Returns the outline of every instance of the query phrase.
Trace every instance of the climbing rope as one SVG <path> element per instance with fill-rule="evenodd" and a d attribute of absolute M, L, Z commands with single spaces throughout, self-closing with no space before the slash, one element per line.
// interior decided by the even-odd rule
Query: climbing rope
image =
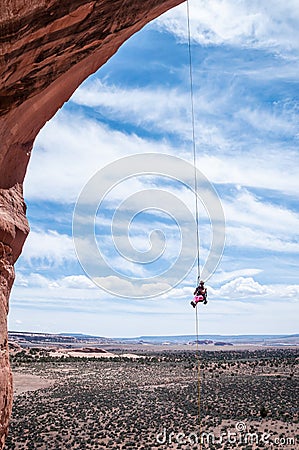
<path fill-rule="evenodd" d="M 193 75 L 193 66 L 191 46 L 191 36 L 190 17 L 190 13 L 189 0 L 187 0 L 187 20 L 188 42 L 189 66 L 190 88 L 191 114 L 192 136 L 193 165 L 194 169 L 194 181 L 195 203 L 196 232 L 197 263 L 197 283 L 200 279 L 200 249 L 199 226 L 199 219 L 198 196 L 197 194 L 198 190 L 197 170 L 196 165 L 196 150 L 195 127 L 194 100 Z"/>
<path fill-rule="evenodd" d="M 198 415 L 199 435 L 199 449 L 201 450 L 202 446 L 201 439 L 201 410 L 200 412 L 201 404 L 201 394 L 200 389 L 201 385 L 200 380 L 201 382 L 200 360 L 199 353 L 199 342 L 198 344 L 199 338 L 199 326 L 198 315 L 198 311 L 197 307 L 195 308 L 196 314 L 196 350 L 197 370 L 197 393 L 198 411 Z"/>
<path fill-rule="evenodd" d="M 195 127 L 194 100 L 193 66 L 191 46 L 191 38 L 190 15 L 190 9 L 189 0 L 186 1 L 187 8 L 187 21 L 188 43 L 189 66 L 190 88 L 191 113 L 192 135 L 193 167 L 194 165 L 194 182 L 195 204 L 196 230 L 197 265 L 197 284 L 200 280 L 200 248 L 199 225 L 199 218 L 198 197 L 197 193 L 198 191 L 198 187 L 196 159 L 196 150 Z M 200 361 L 199 348 L 199 327 L 198 306 L 195 307 L 196 333 L 196 350 L 197 372 L 197 392 L 198 414 L 199 436 L 199 449 L 201 450 L 202 446 L 201 437 L 201 394 L 200 390 L 201 384 Z"/>

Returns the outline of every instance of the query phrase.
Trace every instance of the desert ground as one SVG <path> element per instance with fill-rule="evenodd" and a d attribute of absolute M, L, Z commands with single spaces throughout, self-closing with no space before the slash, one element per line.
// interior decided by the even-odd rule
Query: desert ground
<path fill-rule="evenodd" d="M 161 346 L 135 347 L 129 348 L 98 350 L 56 351 L 38 348 L 16 350 L 11 359 L 15 383 L 15 394 L 11 426 L 6 445 L 7 450 L 37 449 L 41 450 L 86 449 L 196 449 L 279 449 L 297 450 L 299 446 L 298 413 L 299 394 L 298 379 L 299 348 L 221 348 L 196 352 L 194 348 L 186 350 Z M 198 364 L 200 368 L 200 400 L 198 389 Z"/>

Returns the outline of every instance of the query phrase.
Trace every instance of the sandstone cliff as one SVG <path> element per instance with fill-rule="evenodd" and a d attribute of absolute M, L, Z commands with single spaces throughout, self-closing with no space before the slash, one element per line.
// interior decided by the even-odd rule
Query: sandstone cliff
<path fill-rule="evenodd" d="M 0 351 L 0 447 L 3 448 L 12 402 L 12 383 L 8 357 L 7 326 L 8 299 L 14 279 L 13 265 L 20 254 L 29 229 L 25 213 L 25 206 L 22 193 L 22 185 L 34 140 L 41 127 L 50 119 L 88 75 L 94 72 L 116 52 L 120 45 L 147 23 L 167 10 L 182 2 L 182 0 L 74 0 L 1 0 L 0 7 L 0 170 Z"/>

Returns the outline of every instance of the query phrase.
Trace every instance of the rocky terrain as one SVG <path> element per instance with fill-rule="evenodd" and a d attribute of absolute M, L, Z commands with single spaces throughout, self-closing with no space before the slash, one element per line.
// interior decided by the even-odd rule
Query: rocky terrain
<path fill-rule="evenodd" d="M 37 389 L 29 379 L 27 389 L 15 396 L 11 426 L 6 446 L 6 450 L 44 449 L 144 449 L 198 449 L 197 439 L 202 436 L 204 449 L 236 449 L 236 439 L 240 440 L 238 448 L 249 450 L 277 448 L 296 449 L 299 443 L 298 415 L 299 411 L 299 398 L 298 371 L 299 349 L 244 350 L 239 352 L 228 348 L 224 351 L 201 352 L 199 356 L 201 377 L 200 390 L 200 427 L 198 419 L 198 360 L 195 352 L 171 351 L 156 351 L 136 360 L 125 357 L 110 359 L 86 359 L 72 358 L 63 360 L 52 358 L 40 349 L 31 349 L 29 354 L 22 350 L 11 359 L 15 376 L 29 376 L 40 377 L 42 383 L 48 382 L 50 386 Z"/>

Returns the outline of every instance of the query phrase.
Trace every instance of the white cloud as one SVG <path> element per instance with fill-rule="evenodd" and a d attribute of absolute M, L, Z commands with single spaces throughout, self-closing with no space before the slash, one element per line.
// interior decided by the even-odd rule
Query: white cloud
<path fill-rule="evenodd" d="M 286 3 L 279 0 L 270 0 L 266 2 L 261 2 L 257 0 L 248 1 L 244 0 L 191 0 L 190 5 L 190 11 L 192 39 L 203 45 L 226 45 L 270 49 L 274 51 L 290 52 L 299 48 L 298 39 L 293 39 L 298 33 L 299 16 L 297 0 L 293 0 Z M 174 34 L 180 39 L 186 41 L 187 37 L 186 10 L 186 5 L 181 5 L 164 14 L 157 22 L 158 26 Z"/>
<path fill-rule="evenodd" d="M 80 289 L 96 289 L 95 285 L 87 276 L 83 275 L 70 275 L 62 278 L 56 281 L 57 286 L 58 288 L 63 287 L 61 288 Z"/>
<path fill-rule="evenodd" d="M 278 301 L 287 298 L 297 300 L 299 300 L 299 285 L 263 285 L 253 279 L 253 277 L 238 277 L 221 286 L 219 289 L 210 288 L 209 290 L 212 298 L 223 299 L 223 298 L 232 299 L 247 299 L 251 300 L 258 297 L 272 298 L 273 301 Z"/>
<path fill-rule="evenodd" d="M 217 88 L 205 80 L 196 93 L 196 133 L 199 167 L 212 182 L 217 183 L 232 184 L 277 190 L 286 193 L 297 194 L 298 186 L 297 167 L 299 163 L 295 145 L 298 119 L 298 106 L 290 101 L 270 107 L 257 103 L 255 99 L 244 99 L 245 105 L 236 98 L 238 92 L 231 86 L 228 91 L 217 83 Z M 180 140 L 171 145 L 163 139 L 156 141 L 114 130 L 96 120 L 84 118 L 76 113 L 59 112 L 52 121 L 43 128 L 37 139 L 25 184 L 25 196 L 30 200 L 40 199 L 63 202 L 75 201 L 83 186 L 97 170 L 114 160 L 126 155 L 144 152 L 152 152 L 174 154 L 192 160 L 190 142 L 184 144 Z M 177 133 L 181 139 L 189 141 L 191 137 L 189 96 L 187 92 L 153 86 L 144 88 L 125 88 L 108 85 L 98 80 L 84 85 L 77 90 L 72 99 L 79 104 L 101 107 L 111 119 L 131 123 L 146 128 L 150 125 L 151 130 L 161 130 L 168 140 L 168 133 Z M 284 143 L 285 134 L 294 141 Z M 231 121 L 231 113 L 235 119 Z"/>
<path fill-rule="evenodd" d="M 296 103 L 292 105 L 289 99 L 286 105 L 279 102 L 266 106 L 256 103 L 256 99 L 244 95 L 241 103 L 234 80 L 230 81 L 229 86 L 225 87 L 218 78 L 214 79 L 214 71 L 220 73 L 224 68 L 218 67 L 209 69 L 212 75 L 206 79 L 201 72 L 201 65 L 194 70 L 195 85 L 194 89 L 196 125 L 196 139 L 199 146 L 214 147 L 228 150 L 232 147 L 229 141 L 231 132 L 235 135 L 235 128 L 248 129 L 249 125 L 259 132 L 263 132 L 293 136 L 297 134 L 298 111 Z M 90 107 L 100 111 L 108 117 L 120 121 L 124 124 L 133 124 L 151 131 L 175 134 L 182 139 L 190 141 L 191 137 L 191 108 L 188 81 L 184 80 L 179 88 L 166 87 L 160 84 L 143 87 L 125 87 L 109 84 L 98 78 L 79 87 L 70 100 L 76 104 Z M 241 73 L 243 69 L 239 67 L 234 70 Z M 231 120 L 230 114 L 234 115 L 234 121 Z"/>
<path fill-rule="evenodd" d="M 248 277 L 260 274 L 263 271 L 260 269 L 255 269 L 248 268 L 244 269 L 240 269 L 232 271 L 222 271 L 218 270 L 213 276 L 212 282 L 215 283 L 215 284 L 234 279 L 237 277 Z"/>
<path fill-rule="evenodd" d="M 49 278 L 33 273 L 26 277 L 18 273 L 14 289 L 14 298 L 20 297 L 27 302 L 33 303 L 56 304 L 59 308 L 59 302 L 64 301 L 71 306 L 73 300 L 82 300 L 89 309 L 89 302 L 98 299 L 109 301 L 113 298 L 105 291 L 98 286 L 102 286 L 109 291 L 114 291 L 117 287 L 117 291 L 128 297 L 127 299 L 113 299 L 114 307 L 117 308 L 117 303 L 120 302 L 133 311 L 135 305 L 142 305 L 146 308 L 142 311 L 159 312 L 163 313 L 167 311 L 169 304 L 173 302 L 173 312 L 181 312 L 182 302 L 193 297 L 194 285 L 181 285 L 171 289 L 171 285 L 167 283 L 161 283 L 160 287 L 161 291 L 169 290 L 159 297 L 148 299 L 141 298 L 132 300 L 131 296 L 136 294 L 136 288 L 133 280 L 122 280 L 115 276 L 101 277 L 96 277 L 97 287 L 86 275 L 72 275 L 59 278 Z M 256 269 L 245 269 L 241 271 L 235 271 L 225 275 L 225 279 L 233 278 L 214 289 L 213 284 L 207 283 L 208 295 L 211 303 L 220 301 L 224 299 L 239 300 L 246 300 L 252 302 L 270 299 L 276 301 L 283 299 L 293 301 L 299 301 L 299 285 L 281 284 L 263 284 L 255 280 L 252 276 L 247 275 L 251 273 L 262 273 Z M 145 283 L 139 287 L 141 294 L 151 293 L 152 283 Z M 245 276 L 233 276 L 242 271 Z"/>
<path fill-rule="evenodd" d="M 255 229 L 244 226 L 235 227 L 233 226 L 226 226 L 227 245 L 237 248 L 243 247 L 248 248 L 253 248 L 257 250 L 261 250 L 274 251 L 284 253 L 298 254 L 299 250 L 299 244 L 298 240 L 293 242 L 287 234 L 284 236 L 278 236 L 270 232 Z"/>
<path fill-rule="evenodd" d="M 255 230 L 264 229 L 278 236 L 294 241 L 298 238 L 299 220 L 299 214 L 278 204 L 278 205 L 273 204 L 268 200 L 264 198 L 259 198 L 251 193 L 246 189 L 239 188 L 235 195 L 233 195 L 222 202 L 228 224 L 237 224 L 248 227 L 254 227 Z"/>
<path fill-rule="evenodd" d="M 235 114 L 237 120 L 242 119 L 247 126 L 249 125 L 257 131 L 262 131 L 273 134 L 271 136 L 272 140 L 274 136 L 281 135 L 285 136 L 298 137 L 298 114 L 296 110 L 289 110 L 285 111 L 273 108 L 269 109 L 259 106 L 251 107 L 240 108 Z"/>
<path fill-rule="evenodd" d="M 171 290 L 171 285 L 166 282 L 164 283 L 159 282 L 149 283 L 144 283 L 138 287 L 138 292 L 135 285 L 134 281 L 124 280 L 118 278 L 114 276 L 110 276 L 108 277 L 99 277 L 95 278 L 95 279 L 99 286 L 102 286 L 110 292 L 116 292 L 120 294 L 129 298 L 132 296 L 134 298 L 137 294 L 139 298 L 142 298 L 143 296 L 152 295 L 153 292 Z"/>
<path fill-rule="evenodd" d="M 239 277 L 233 280 L 232 280 L 225 284 L 219 289 L 211 290 L 211 293 L 215 296 L 222 298 L 242 298 L 255 297 L 274 294 L 274 291 L 270 287 L 261 285 L 257 282 L 251 277 Z"/>
<path fill-rule="evenodd" d="M 274 105 L 266 106 L 253 98 L 247 98 L 240 104 L 239 94 L 233 84 L 226 91 L 217 80 L 216 87 L 205 81 L 200 81 L 201 87 L 195 92 L 196 130 L 197 148 L 200 149 L 199 167 L 213 183 L 235 183 L 247 186 L 267 188 L 293 194 L 298 192 L 297 167 L 299 163 L 296 148 L 292 142 L 285 143 L 286 136 L 290 139 L 298 139 L 298 106 L 289 100 L 285 103 L 278 102 Z M 191 140 L 190 121 L 188 117 L 190 110 L 188 91 L 181 93 L 174 91 L 154 87 L 142 89 L 120 88 L 97 81 L 79 88 L 72 99 L 80 104 L 103 106 L 107 114 L 113 118 L 145 127 L 150 124 L 153 129 L 177 134 L 183 139 Z M 175 154 L 187 159 L 191 157 L 191 152 L 188 148 L 189 144 L 181 144 L 179 148 L 169 145 L 164 149 L 171 154 Z M 143 151 L 146 141 L 142 141 Z M 156 151 L 156 144 L 151 148 Z M 183 108 L 184 97 L 186 104 Z M 132 106 L 132 97 L 135 99 Z M 230 119 L 233 114 L 234 120 Z"/>
<path fill-rule="evenodd" d="M 263 201 L 256 196 L 244 189 L 239 192 L 234 203 L 235 211 L 231 211 L 230 217 L 238 220 L 238 222 L 243 222 L 239 215 L 242 214 L 247 215 L 244 218 L 246 223 L 251 223 L 263 227 L 267 221 L 267 226 L 280 231 L 287 231 L 291 234 L 299 229 L 299 214 L 296 212 L 288 209 L 279 205 L 275 205 L 266 200 Z M 252 221 L 248 220 L 250 215 L 252 217 Z M 225 206 L 228 208 L 229 204 Z"/>
<path fill-rule="evenodd" d="M 58 233 L 57 231 L 51 230 L 46 231 L 40 230 L 38 231 L 32 230 L 29 234 L 23 249 L 22 256 L 22 261 L 24 261 L 28 264 L 33 264 L 42 268 L 48 268 L 61 265 L 68 261 L 72 261 L 76 260 L 72 237 L 67 235 Z"/>
<path fill-rule="evenodd" d="M 132 153 L 149 152 L 155 152 L 173 154 L 186 157 L 186 152 L 178 150 L 162 143 L 155 144 L 139 138 L 112 131 L 90 120 L 82 121 L 76 116 L 67 114 L 53 120 L 42 132 L 37 143 L 38 147 L 33 155 L 25 187 L 26 197 L 30 200 L 40 199 L 64 202 L 70 202 L 75 200 L 83 186 L 95 172 L 109 162 Z M 234 152 L 210 155 L 201 154 L 198 163 L 199 168 L 208 178 L 212 183 L 229 184 L 270 189 L 296 195 L 298 191 L 298 178 L 297 174 L 298 158 L 294 152 L 289 153 L 283 149 L 265 152 L 259 148 L 248 153 Z M 73 133 L 76 144 L 73 145 L 69 138 Z M 136 187 L 141 187 L 142 183 L 135 181 Z M 148 182 L 143 186 L 148 188 Z M 97 136 L 94 140 L 92 134 Z M 280 157 L 283 151 L 284 157 Z"/>
<path fill-rule="evenodd" d="M 32 201 L 41 199 L 65 203 L 74 202 L 85 184 L 96 172 L 107 164 L 121 157 L 142 152 L 161 153 L 169 153 L 169 146 L 163 142 L 158 143 L 153 141 L 143 139 L 133 134 L 129 135 L 109 128 L 91 119 L 87 119 L 79 115 L 60 111 L 40 132 L 35 143 L 35 148 L 29 165 L 28 172 L 24 187 L 25 193 L 25 198 Z"/>
<path fill-rule="evenodd" d="M 292 155 L 285 154 L 283 148 L 279 151 L 266 153 L 263 149 L 257 148 L 252 152 L 241 152 L 236 150 L 234 155 L 230 154 L 204 155 L 200 157 L 199 167 L 211 182 L 218 184 L 233 184 L 237 185 L 257 188 L 270 189 L 286 194 L 297 195 L 298 191 L 298 181 L 297 170 L 298 156 L 294 154 Z M 283 154 L 286 158 L 281 158 Z"/>
<path fill-rule="evenodd" d="M 148 131 L 156 133 L 160 132 L 178 136 L 184 140 L 190 141 L 192 132 L 191 125 L 191 111 L 189 85 L 186 75 L 182 73 L 183 80 L 179 86 L 172 87 L 162 84 L 154 83 L 145 87 L 124 87 L 120 85 L 110 84 L 98 78 L 79 87 L 70 99 L 77 105 L 89 106 L 109 118 L 120 121 L 124 124 L 133 124 L 137 127 L 142 127 Z M 197 138 L 200 143 L 206 145 L 213 144 L 219 146 L 225 146 L 225 140 L 215 121 L 208 119 L 219 113 L 227 101 L 228 97 L 227 92 L 219 89 L 218 85 L 199 78 L 197 82 L 199 87 L 195 89 L 194 96 L 196 100 L 194 107 L 198 119 L 196 124 Z M 189 73 L 184 66 L 180 71 Z"/>
<path fill-rule="evenodd" d="M 95 289 L 96 287 L 94 283 L 85 275 L 70 275 L 55 279 L 42 275 L 38 273 L 30 273 L 26 275 L 20 270 L 18 270 L 16 275 L 15 286 L 21 287 L 32 288 L 55 289 L 80 289 L 84 290 L 89 289 Z"/>
<path fill-rule="evenodd" d="M 26 287 L 33 287 L 44 288 L 57 287 L 58 285 L 57 283 L 40 274 L 36 273 L 31 273 L 27 275 L 23 274 L 21 271 L 17 271 L 16 275 L 15 286 Z"/>
<path fill-rule="evenodd" d="M 289 285 L 291 286 L 286 286 L 286 287 L 283 292 L 283 295 L 288 298 L 299 299 L 299 285 Z"/>
<path fill-rule="evenodd" d="M 70 100 L 79 105 L 83 105 L 92 107 L 96 109 L 104 110 L 108 117 L 117 115 L 118 119 L 125 123 L 129 122 L 138 125 L 154 124 L 156 129 L 162 129 L 177 133 L 177 127 L 181 132 L 185 129 L 185 132 L 190 130 L 190 123 L 181 121 L 182 117 L 190 116 L 190 102 L 188 94 L 177 87 L 173 88 L 166 88 L 162 86 L 153 86 L 142 88 L 124 88 L 120 86 L 109 85 L 98 78 L 91 83 L 85 84 L 77 89 Z M 198 99 L 198 105 L 202 107 L 208 112 L 212 108 L 209 104 Z M 163 116 L 163 123 L 159 122 Z"/>

